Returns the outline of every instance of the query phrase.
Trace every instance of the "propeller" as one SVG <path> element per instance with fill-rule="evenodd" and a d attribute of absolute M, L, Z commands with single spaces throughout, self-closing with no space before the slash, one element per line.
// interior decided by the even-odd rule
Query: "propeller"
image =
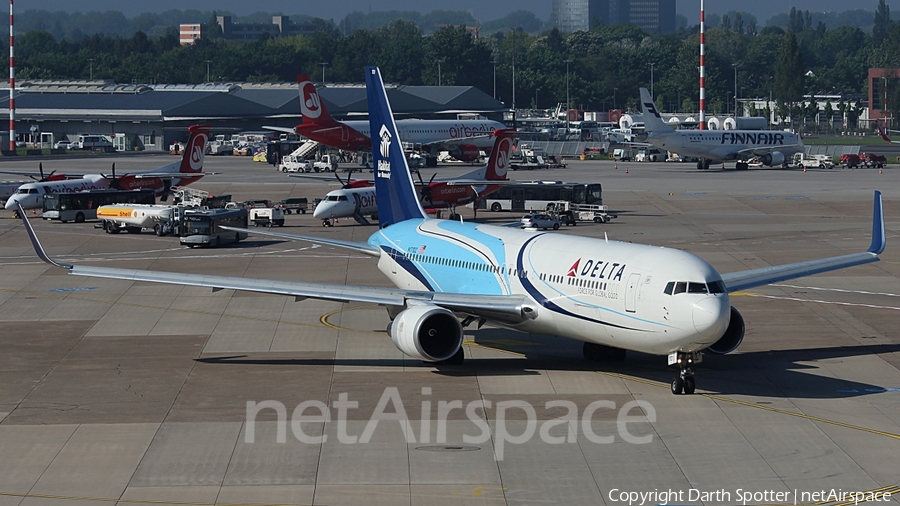
<path fill-rule="evenodd" d="M 104 175 L 106 174 L 101 174 L 104 178 L 109 180 L 109 187 L 118 190 L 122 190 L 122 188 L 118 178 L 116 177 L 115 170 L 115 162 L 113 162 L 111 168 L 111 176 Z"/>
<path fill-rule="evenodd" d="M 341 185 L 341 189 L 348 189 L 352 188 L 351 182 L 351 178 L 354 168 L 351 167 L 347 175 L 346 182 L 342 180 L 336 171 L 333 173 Z"/>
<path fill-rule="evenodd" d="M 428 184 L 424 184 L 420 171 L 416 171 L 420 183 L 421 189 L 421 196 L 422 200 L 428 203 L 429 205 L 433 205 L 431 184 L 436 176 L 436 173 L 433 174 L 430 179 Z"/>
<path fill-rule="evenodd" d="M 39 163 L 39 168 L 40 178 L 37 178 L 33 175 L 28 174 L 30 178 L 34 180 L 39 182 L 43 182 L 47 181 L 55 174 L 56 170 L 54 170 L 47 175 L 44 174 L 42 163 Z"/>

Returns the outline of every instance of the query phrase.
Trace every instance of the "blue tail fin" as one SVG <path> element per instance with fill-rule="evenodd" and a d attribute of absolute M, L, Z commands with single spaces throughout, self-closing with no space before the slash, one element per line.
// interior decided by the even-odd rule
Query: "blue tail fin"
<path fill-rule="evenodd" d="M 425 218 L 425 213 L 421 206 L 418 195 L 407 164 L 378 67 L 366 67 L 366 82 L 373 155 L 379 224 L 382 228 L 408 219 Z"/>

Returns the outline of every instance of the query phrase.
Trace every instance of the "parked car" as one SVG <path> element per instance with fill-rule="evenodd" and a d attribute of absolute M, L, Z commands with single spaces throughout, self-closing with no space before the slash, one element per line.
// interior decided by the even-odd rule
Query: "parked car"
<path fill-rule="evenodd" d="M 73 143 L 71 141 L 67 140 L 61 140 L 53 144 L 53 148 L 56 149 L 72 149 L 72 147 Z"/>
<path fill-rule="evenodd" d="M 532 228 L 537 229 L 539 228 L 545 230 L 551 228 L 557 230 L 561 227 L 561 222 L 548 214 L 542 213 L 536 213 L 534 214 L 527 214 L 522 217 L 521 221 L 523 228 Z"/>

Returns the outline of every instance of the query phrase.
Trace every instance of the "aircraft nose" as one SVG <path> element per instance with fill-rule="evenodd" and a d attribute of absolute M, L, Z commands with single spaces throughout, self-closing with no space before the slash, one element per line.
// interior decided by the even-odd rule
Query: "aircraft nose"
<path fill-rule="evenodd" d="M 693 322 L 696 330 L 701 336 L 708 337 L 721 336 L 726 330 L 730 315 L 730 305 L 726 297 L 710 296 L 694 303 L 692 312 Z"/>
<path fill-rule="evenodd" d="M 15 210 L 16 208 L 17 197 L 12 196 L 8 199 L 5 205 L 5 209 L 10 210 Z"/>
<path fill-rule="evenodd" d="M 321 218 L 319 219 L 329 218 L 333 217 L 336 206 L 336 204 L 327 202 L 322 202 L 315 207 L 313 214 L 314 218 Z"/>

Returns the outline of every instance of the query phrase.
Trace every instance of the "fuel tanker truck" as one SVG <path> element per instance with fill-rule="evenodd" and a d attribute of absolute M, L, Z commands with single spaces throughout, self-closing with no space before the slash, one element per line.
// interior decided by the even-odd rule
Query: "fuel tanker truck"
<path fill-rule="evenodd" d="M 177 206 L 163 205 L 135 204 L 114 204 L 97 207 L 97 218 L 101 220 L 101 226 L 107 233 L 116 234 L 124 230 L 129 233 L 139 233 L 144 229 L 152 229 L 159 237 L 174 232 L 177 223 L 178 211 Z"/>

